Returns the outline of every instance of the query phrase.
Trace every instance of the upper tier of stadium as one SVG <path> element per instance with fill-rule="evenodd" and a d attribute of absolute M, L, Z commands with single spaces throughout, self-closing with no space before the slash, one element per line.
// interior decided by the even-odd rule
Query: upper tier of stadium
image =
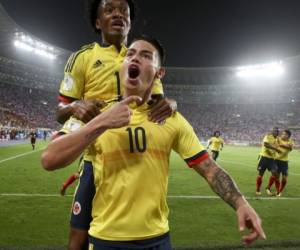
<path fill-rule="evenodd" d="M 259 103 L 280 102 L 296 102 L 300 101 L 300 89 L 297 87 L 300 80 L 300 55 L 291 58 L 281 59 L 285 69 L 285 74 L 279 78 L 259 79 L 247 81 L 236 76 L 237 66 L 221 67 L 197 68 L 185 68 L 167 67 L 167 74 L 163 80 L 165 92 L 169 96 L 176 98 L 179 102 L 215 104 L 222 103 L 250 103 L 254 101 Z M 51 45 L 45 41 L 40 40 L 35 34 L 30 34 L 20 26 L 10 17 L 1 4 L 0 5 L 0 82 L 8 84 L 20 85 L 26 87 L 57 91 L 61 80 L 63 77 L 63 70 L 65 63 L 71 52 L 71 51 Z M 25 34 L 46 45 L 54 49 L 56 56 L 56 60 L 49 60 L 37 56 L 33 56 L 26 51 L 17 50 L 14 44 L 15 35 Z"/>

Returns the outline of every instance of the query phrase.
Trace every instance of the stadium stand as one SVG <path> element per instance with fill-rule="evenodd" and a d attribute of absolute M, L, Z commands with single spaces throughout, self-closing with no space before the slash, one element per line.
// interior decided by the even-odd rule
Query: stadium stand
<path fill-rule="evenodd" d="M 226 142 L 248 143 L 260 143 L 263 135 L 273 126 L 292 129 L 294 139 L 300 140 L 299 112 L 300 94 L 300 73 L 299 69 L 300 63 L 300 55 L 283 61 L 286 71 L 285 76 L 277 79 L 263 79 L 252 81 L 236 78 L 236 67 L 196 68 L 168 68 L 166 76 L 163 81 L 166 95 L 177 100 L 179 109 L 193 125 L 196 131 L 202 140 L 207 140 L 212 134 L 214 130 L 220 130 Z M 1 138 L 6 138 L 9 133 L 11 139 L 15 138 L 14 134 L 6 131 L 21 131 L 32 128 L 58 129 L 58 125 L 55 121 L 54 113 L 57 103 L 56 97 L 59 84 L 63 76 L 63 67 L 71 52 L 54 46 L 57 53 L 55 62 L 31 56 L 23 52 L 17 51 L 12 42 L 15 36 L 27 32 L 12 20 L 0 5 L 0 112 Z"/>

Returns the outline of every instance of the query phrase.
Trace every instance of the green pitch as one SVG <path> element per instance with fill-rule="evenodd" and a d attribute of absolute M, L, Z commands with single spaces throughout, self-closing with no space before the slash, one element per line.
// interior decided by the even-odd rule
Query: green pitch
<path fill-rule="evenodd" d="M 72 200 L 73 186 L 66 192 L 70 196 L 63 197 L 59 196 L 60 186 L 69 175 L 77 170 L 77 164 L 55 172 L 47 172 L 42 169 L 40 162 L 41 151 L 45 146 L 45 142 L 38 142 L 36 150 L 32 152 L 30 144 L 5 147 L 0 148 L 0 249 L 64 249 L 67 243 L 70 207 Z M 215 196 L 206 183 L 196 172 L 188 168 L 180 158 L 175 154 L 171 157 L 169 187 L 170 225 L 172 241 L 175 249 L 244 249 L 240 242 L 240 234 L 237 229 L 237 223 L 235 213 L 229 206 Z M 256 167 L 259 148 L 226 146 L 220 156 L 218 161 L 230 174 L 236 181 L 241 190 L 248 198 L 263 219 L 263 225 L 268 238 L 266 241 L 259 241 L 250 249 L 300 249 L 300 153 L 296 149 L 291 153 L 290 166 L 290 174 L 284 196 L 279 198 L 273 197 L 269 198 L 262 189 L 262 198 L 257 199 L 254 195 L 255 189 Z M 263 183 L 263 188 L 267 183 L 269 173 L 266 173 Z"/>

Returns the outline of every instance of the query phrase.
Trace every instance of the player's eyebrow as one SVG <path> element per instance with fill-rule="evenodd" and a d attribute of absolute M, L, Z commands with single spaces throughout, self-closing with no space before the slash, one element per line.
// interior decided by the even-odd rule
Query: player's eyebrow
<path fill-rule="evenodd" d="M 141 53 L 153 55 L 153 52 L 149 50 L 145 50 L 147 49 L 143 50 L 139 53 Z"/>
<path fill-rule="evenodd" d="M 141 53 L 153 55 L 153 51 L 149 51 L 151 50 L 143 49 L 145 50 L 142 50 L 138 53 Z M 133 48 L 129 48 L 127 51 L 127 53 L 130 52 L 136 53 L 137 51 L 137 50 Z"/>

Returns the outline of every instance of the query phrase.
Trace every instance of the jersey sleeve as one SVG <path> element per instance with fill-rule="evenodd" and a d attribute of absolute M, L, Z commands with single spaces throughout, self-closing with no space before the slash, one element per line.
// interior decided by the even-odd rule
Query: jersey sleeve
<path fill-rule="evenodd" d="M 263 143 L 270 143 L 270 136 L 269 135 L 265 135 L 265 137 L 263 139 Z"/>
<path fill-rule="evenodd" d="M 66 103 L 69 103 L 75 100 L 79 100 L 83 97 L 85 80 L 84 59 L 84 57 L 80 50 L 77 52 L 72 54 L 69 59 L 65 67 L 64 72 L 64 78 L 61 83 L 59 91 L 59 101 Z"/>
<path fill-rule="evenodd" d="M 162 82 L 161 81 L 160 79 L 156 79 L 154 83 L 153 89 L 152 90 L 152 94 L 155 95 L 164 95 Z"/>
<path fill-rule="evenodd" d="M 177 121 L 176 121 L 179 128 L 179 131 L 177 139 L 173 148 L 186 162 L 189 167 L 193 167 L 195 165 L 200 163 L 204 160 L 208 158 L 209 156 L 205 148 L 200 142 L 192 127 L 188 122 L 182 115 L 177 112 L 175 116 L 177 116 Z"/>

